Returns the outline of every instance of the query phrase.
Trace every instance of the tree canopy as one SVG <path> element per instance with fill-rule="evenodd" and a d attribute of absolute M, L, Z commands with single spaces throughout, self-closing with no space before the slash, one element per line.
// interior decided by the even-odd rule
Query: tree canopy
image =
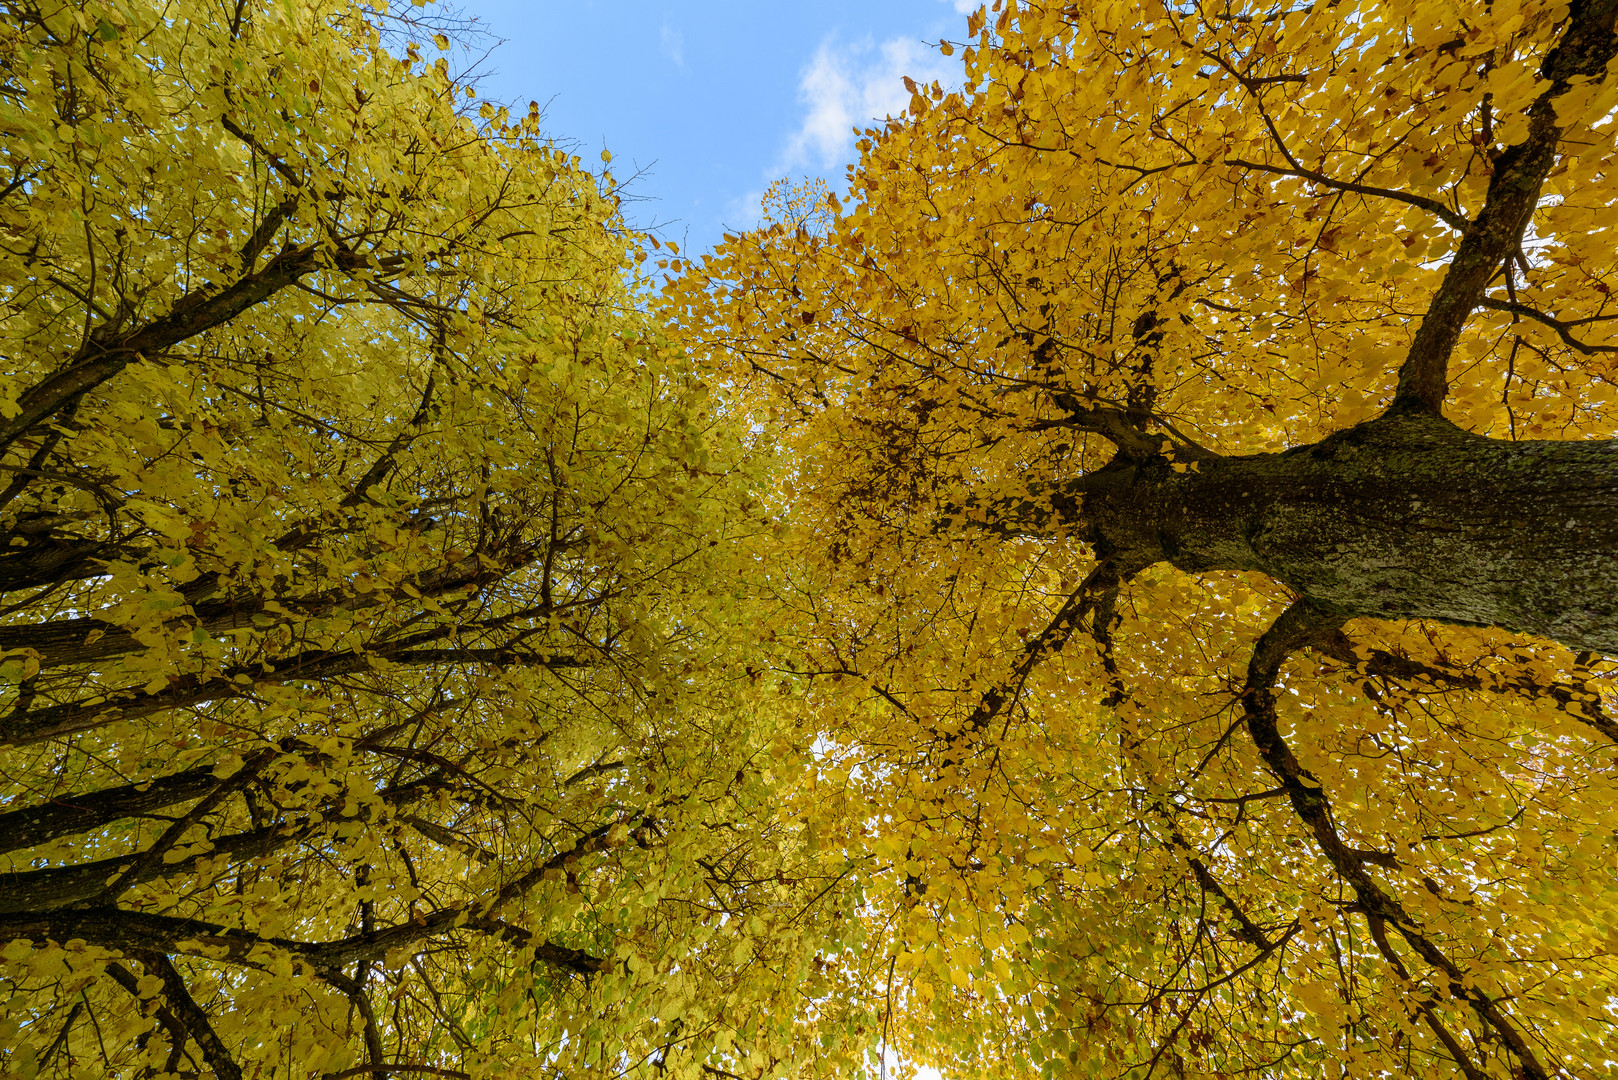
<path fill-rule="evenodd" d="M 754 421 L 786 447 L 777 510 L 791 525 L 781 589 L 821 745 L 816 782 L 850 808 L 845 841 L 868 860 L 870 946 L 858 978 L 902 1057 L 937 1064 L 949 1076 L 1596 1076 L 1610 1073 L 1616 1012 L 1613 655 L 1618 652 L 1618 458 L 1614 414 L 1614 3 L 995 3 L 971 16 L 959 88 L 916 84 L 907 114 L 864 132 L 845 198 L 823 188 L 777 189 L 769 228 L 734 238 L 666 287 L 666 309 L 699 350 L 723 357 Z"/>
<path fill-rule="evenodd" d="M 881 1055 L 965 1077 L 1606 1076 L 1618 1017 L 1617 757 L 1618 519 L 1613 222 L 1618 2 L 991 4 L 968 18 L 959 86 L 915 85 L 907 113 L 863 132 L 847 189 L 778 186 L 765 225 L 696 260 L 670 251 L 661 293 L 641 273 L 653 244 L 619 215 L 617 184 L 452 72 L 433 16 L 330 0 L 5 0 L 0 47 L 0 1061 L 19 1077 L 765 1077 L 881 1074 Z"/>
<path fill-rule="evenodd" d="M 432 52 L 434 25 L 342 3 L 23 3 L 0 19 L 0 471 L 1 650 L 9 690 L 0 711 L 0 1051 L 7 1076 L 564 1076 L 724 1064 L 735 1070 L 838 1054 L 794 1004 L 818 977 L 809 960 L 851 901 L 780 812 L 796 756 L 748 674 L 757 614 L 746 568 L 767 532 L 741 452 L 700 376 L 636 304 L 639 240 L 619 219 L 614 181 L 543 139 L 537 120 L 479 100 Z"/>

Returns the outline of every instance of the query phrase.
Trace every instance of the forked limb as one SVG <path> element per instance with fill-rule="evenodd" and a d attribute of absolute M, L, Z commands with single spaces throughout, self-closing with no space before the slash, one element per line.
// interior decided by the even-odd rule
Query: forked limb
<path fill-rule="evenodd" d="M 1293 653 L 1338 630 L 1345 619 L 1301 598 L 1285 610 L 1255 645 L 1242 695 L 1245 725 L 1267 768 L 1284 788 L 1296 816 L 1312 836 L 1334 871 L 1354 889 L 1358 910 L 1379 933 L 1384 926 L 1393 926 L 1414 952 L 1445 977 L 1451 995 L 1468 1003 L 1484 1026 L 1496 1036 L 1528 1080 L 1549 1080 L 1550 1073 L 1540 1062 L 1527 1040 L 1494 1000 L 1468 980 L 1462 970 L 1421 929 L 1402 904 L 1373 878 L 1367 866 L 1375 862 L 1374 855 L 1351 848 L 1337 832 L 1329 797 L 1317 779 L 1302 766 L 1279 730 L 1274 686 L 1282 664 Z M 1469 1066 L 1457 1060 L 1463 1071 Z"/>

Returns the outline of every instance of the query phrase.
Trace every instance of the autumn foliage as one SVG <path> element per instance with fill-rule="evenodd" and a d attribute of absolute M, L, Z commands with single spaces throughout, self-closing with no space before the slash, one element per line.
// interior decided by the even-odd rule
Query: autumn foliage
<path fill-rule="evenodd" d="M 1618 455 L 1613 439 L 1614 117 L 1614 4 L 1150 3 L 994 4 L 969 19 L 960 87 L 914 84 L 908 114 L 864 132 L 844 197 L 823 188 L 778 188 L 769 227 L 728 241 L 664 292 L 694 350 L 722 357 L 753 418 L 786 452 L 775 506 L 792 525 L 782 586 L 822 747 L 815 780 L 827 805 L 848 804 L 847 845 L 867 859 L 873 937 L 857 976 L 900 1056 L 961 1076 L 1600 1076 L 1611 1070 L 1615 952 L 1613 651 Z"/>
<path fill-rule="evenodd" d="M 471 97 L 433 50 L 434 25 L 342 4 L 133 4 L 8 4 L 0 33 L 0 414 L 5 703 L 0 718 L 0 1050 L 8 1076 L 491 1076 L 671 1065 L 693 1046 L 732 1062 L 814 1058 L 793 1033 L 817 935 L 848 901 L 805 860 L 773 809 L 796 754 L 751 696 L 748 558 L 766 523 L 748 509 L 754 484 L 703 383 L 635 304 L 637 239 L 618 218 L 613 182 L 544 140 L 536 121 Z"/>
<path fill-rule="evenodd" d="M 1613 806 L 1618 800 L 1618 443 L 1614 443 L 1615 2 L 991 4 L 967 18 L 958 86 L 913 84 L 908 112 L 863 132 L 847 188 L 776 187 L 765 224 L 706 255 L 661 257 L 662 290 L 641 276 L 652 242 L 624 224 L 613 182 L 456 77 L 432 13 L 325 2 L 5 3 L 0 11 L 0 575 L 0 1067 L 19 1076 L 838 1077 L 932 1064 L 949 1077 L 1599 1077 L 1611 1072 L 1618 952 Z"/>

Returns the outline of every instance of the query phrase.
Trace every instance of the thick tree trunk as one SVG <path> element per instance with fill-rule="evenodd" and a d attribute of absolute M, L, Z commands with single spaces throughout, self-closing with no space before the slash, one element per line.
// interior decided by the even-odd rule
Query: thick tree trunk
<path fill-rule="evenodd" d="M 1503 441 L 1476 436 L 1430 414 L 1383 416 L 1313 444 L 1280 453 L 1203 459 L 1195 470 L 1176 474 L 1168 464 L 1116 465 L 1084 479 L 1079 500 L 1057 499 L 1057 513 L 1070 506 L 1101 552 L 1131 570 L 1166 561 L 1187 572 L 1256 569 L 1288 585 L 1322 609 L 1349 616 L 1426 619 L 1503 628 L 1546 637 L 1573 648 L 1618 655 L 1618 441 Z"/>

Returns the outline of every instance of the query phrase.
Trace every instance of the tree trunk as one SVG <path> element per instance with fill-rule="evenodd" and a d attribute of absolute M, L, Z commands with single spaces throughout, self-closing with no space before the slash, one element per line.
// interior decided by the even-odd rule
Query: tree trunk
<path fill-rule="evenodd" d="M 1167 463 L 1114 465 L 1075 484 L 1084 491 L 1077 500 L 1056 499 L 1055 511 L 1077 514 L 1066 523 L 1089 534 L 1100 552 L 1132 571 L 1164 560 L 1187 572 L 1256 570 L 1284 583 L 1324 610 L 1348 616 L 1425 619 L 1477 626 L 1494 626 L 1553 639 L 1573 649 L 1618 653 L 1618 441 L 1505 441 L 1476 436 L 1432 415 L 1407 414 L 1382 417 L 1283 453 L 1208 458 L 1179 474 Z"/>

